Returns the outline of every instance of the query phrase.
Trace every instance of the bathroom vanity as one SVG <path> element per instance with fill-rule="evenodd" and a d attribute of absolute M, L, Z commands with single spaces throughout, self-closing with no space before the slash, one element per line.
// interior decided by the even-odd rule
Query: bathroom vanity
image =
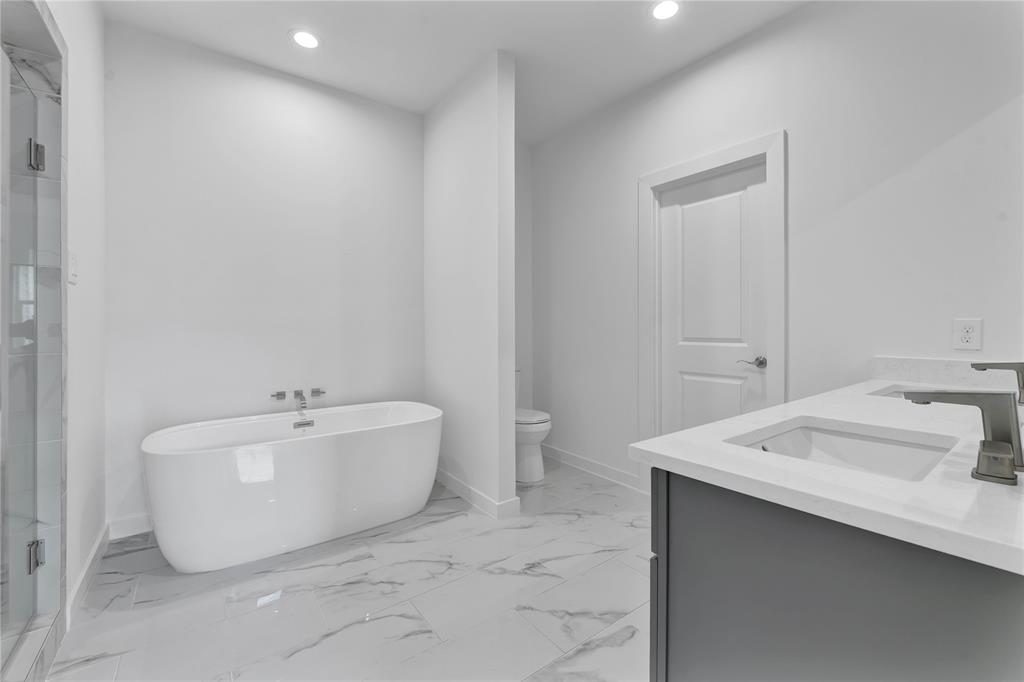
<path fill-rule="evenodd" d="M 979 409 L 964 406 L 911 404 L 901 392 L 946 387 L 875 380 L 631 445 L 631 457 L 652 466 L 652 680 L 1024 680 L 1024 474 L 1017 487 L 972 479 L 982 427 Z"/>

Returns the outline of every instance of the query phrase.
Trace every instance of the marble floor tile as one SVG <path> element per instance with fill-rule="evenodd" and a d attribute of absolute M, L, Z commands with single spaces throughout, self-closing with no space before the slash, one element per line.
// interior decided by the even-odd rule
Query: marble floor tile
<path fill-rule="evenodd" d="M 151 547 L 135 551 L 128 551 L 112 555 L 105 556 L 100 563 L 99 572 L 108 574 L 119 573 L 130 575 L 138 575 L 168 565 L 167 561 L 158 547 Z"/>
<path fill-rule="evenodd" d="M 257 608 L 226 620 L 226 645 L 231 654 L 230 668 L 235 668 L 268 655 L 289 650 L 298 645 L 324 636 L 328 629 L 315 597 L 310 593 L 284 594 L 279 598 L 270 599 Z"/>
<path fill-rule="evenodd" d="M 271 566 L 255 571 L 251 578 L 224 588 L 227 612 L 230 617 L 256 608 L 276 595 L 304 593 L 313 594 L 318 586 L 329 586 L 382 567 L 365 546 L 346 547 L 326 548 L 317 555 L 306 555 L 295 561 L 276 566 Z"/>
<path fill-rule="evenodd" d="M 618 562 L 608 561 L 578 576 L 520 603 L 516 608 L 523 617 L 564 651 L 568 651 L 634 611 L 649 599 L 649 580 L 634 570 Z"/>
<path fill-rule="evenodd" d="M 111 681 L 115 679 L 117 669 L 120 657 L 116 655 L 97 658 L 88 658 L 57 661 L 52 665 L 48 680 L 59 681 L 63 682 L 93 680 Z"/>
<path fill-rule="evenodd" d="M 581 496 L 580 494 L 559 490 L 549 485 L 527 485 L 517 484 L 517 495 L 520 499 L 520 515 L 529 516 L 541 513 L 573 501 Z"/>
<path fill-rule="evenodd" d="M 628 542 L 631 546 L 650 538 L 650 497 L 621 486 L 617 488 L 594 493 L 545 513 L 542 517 L 555 515 L 572 516 L 578 519 L 574 525 L 581 535 L 591 534 L 605 542 Z"/>
<path fill-rule="evenodd" d="M 528 677 L 529 682 L 562 682 L 568 680 L 595 682 L 647 682 L 649 678 L 649 623 L 650 615 L 649 608 L 646 604 L 568 653 Z"/>
<path fill-rule="evenodd" d="M 470 504 L 440 482 L 435 481 L 429 497 L 428 505 L 437 508 L 448 506 L 453 509 L 461 509 L 470 508 Z"/>
<path fill-rule="evenodd" d="M 55 666 L 69 662 L 78 662 L 126 654 L 137 650 L 160 646 L 185 631 L 225 620 L 225 614 L 223 595 L 202 594 L 144 607 L 135 606 L 131 610 L 119 611 L 109 611 L 94 619 L 84 621 L 76 615 L 72 617 L 72 626 L 65 636 L 55 658 Z"/>
<path fill-rule="evenodd" d="M 460 636 L 399 663 L 385 666 L 370 679 L 405 680 L 484 680 L 491 681 L 520 680 L 557 655 L 558 649 L 511 609 L 496 616 Z"/>
<path fill-rule="evenodd" d="M 436 547 L 437 551 L 449 554 L 468 566 L 475 567 L 492 564 L 565 536 L 573 531 L 572 524 L 577 520 L 553 516 L 548 518 L 534 517 L 518 517 L 501 521 L 492 521 L 485 527 L 473 533 L 449 542 L 440 544 Z"/>
<path fill-rule="evenodd" d="M 579 498 L 558 508 L 578 510 L 600 515 L 611 516 L 622 513 L 636 513 L 641 512 L 650 514 L 650 496 L 624 487 L 618 487 L 601 490 Z"/>
<path fill-rule="evenodd" d="M 607 479 L 601 478 L 581 469 L 566 464 L 557 460 L 544 457 L 544 478 L 540 483 L 564 489 L 574 489 L 573 484 L 583 484 L 587 489 L 621 487 Z"/>
<path fill-rule="evenodd" d="M 413 605 L 420 611 L 441 638 L 447 640 L 474 627 L 482 621 L 515 607 L 519 603 L 564 581 L 561 577 L 552 574 L 522 570 L 506 570 L 501 566 L 490 569 L 475 570 L 465 577 L 423 594 L 412 600 Z"/>
<path fill-rule="evenodd" d="M 636 570 L 646 576 L 650 576 L 650 559 L 654 556 L 650 550 L 651 544 L 649 538 L 619 555 L 616 560 Z"/>
<path fill-rule="evenodd" d="M 139 581 L 139 576 L 115 572 L 100 572 L 93 578 L 88 587 L 77 614 L 80 620 L 90 620 L 100 617 L 107 612 L 128 610 L 132 608 L 136 589 Z"/>
<path fill-rule="evenodd" d="M 235 617 L 213 622 L 195 623 L 158 641 L 148 641 L 146 645 L 122 654 L 118 668 L 117 680 L 180 679 L 229 679 L 230 671 L 249 662 L 281 652 L 323 634 L 327 628 L 311 593 L 286 596 L 257 609 Z"/>
<path fill-rule="evenodd" d="M 469 568 L 447 555 L 426 554 L 421 556 L 401 560 L 364 573 L 329 584 L 316 586 L 314 593 L 329 627 L 334 628 L 351 622 L 354 617 L 365 616 L 413 598 L 463 577 L 468 573 Z"/>
<path fill-rule="evenodd" d="M 150 531 L 143 533 L 125 537 L 110 541 L 104 554 L 105 558 L 118 556 L 124 554 L 158 547 L 154 532 Z"/>
<path fill-rule="evenodd" d="M 450 543 L 486 530 L 494 525 L 494 520 L 475 509 L 470 508 L 458 510 L 442 509 L 435 509 L 424 512 L 423 517 L 396 531 L 367 540 L 367 547 L 376 559 L 384 564 L 390 563 L 429 553 L 442 553 L 441 548 Z"/>
<path fill-rule="evenodd" d="M 378 528 L 237 567 L 201 574 L 180 574 L 168 565 L 150 533 L 111 542 L 57 653 L 50 679 L 296 680 L 301 679 L 427 679 L 518 680 L 535 673 L 538 679 L 628 679 L 639 670 L 646 675 L 646 624 L 638 609 L 597 632 L 646 596 L 650 517 L 647 496 L 549 460 L 548 475 L 540 486 L 521 489 L 524 513 L 512 519 L 492 520 L 438 483 L 421 513 Z"/>
<path fill-rule="evenodd" d="M 523 573 L 533 575 L 543 575 L 564 579 L 571 578 L 622 554 L 628 546 L 624 544 L 608 544 L 586 539 L 576 539 L 571 537 L 549 541 L 541 545 L 500 560 L 479 565 L 478 570 L 494 573 Z"/>
<path fill-rule="evenodd" d="M 384 666 L 390 662 L 404 660 L 441 643 L 420 614 L 408 601 L 380 611 L 363 615 L 329 630 L 316 637 L 310 638 L 274 655 L 259 658 L 232 670 L 233 680 L 289 679 L 363 679 L 374 676 Z"/>
<path fill-rule="evenodd" d="M 206 623 L 183 628 L 175 637 L 156 642 L 150 642 L 148 646 L 138 648 L 121 655 L 116 680 L 212 680 L 222 676 L 231 668 L 234 661 L 234 652 L 229 643 L 229 628 L 225 620 L 214 623 Z"/>

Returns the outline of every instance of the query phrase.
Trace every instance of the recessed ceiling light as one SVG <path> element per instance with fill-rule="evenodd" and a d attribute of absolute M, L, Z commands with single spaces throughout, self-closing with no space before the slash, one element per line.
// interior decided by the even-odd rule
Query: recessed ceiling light
<path fill-rule="evenodd" d="M 654 17 L 659 20 L 664 20 L 670 18 L 676 14 L 679 8 L 678 3 L 673 0 L 665 0 L 658 3 L 653 9 L 652 13 Z"/>
<path fill-rule="evenodd" d="M 295 43 L 304 48 L 311 49 L 318 47 L 319 41 L 315 35 L 305 30 L 296 30 L 291 33 L 292 38 L 295 42 Z"/>

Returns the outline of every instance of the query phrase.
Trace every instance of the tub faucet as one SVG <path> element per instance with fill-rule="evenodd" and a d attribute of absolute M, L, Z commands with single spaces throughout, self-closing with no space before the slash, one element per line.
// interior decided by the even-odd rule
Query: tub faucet
<path fill-rule="evenodd" d="M 297 410 L 301 412 L 307 408 L 307 400 L 304 394 L 303 390 L 295 390 L 293 394 L 294 398 L 296 402 Z"/>
<path fill-rule="evenodd" d="M 972 368 L 977 371 L 996 370 L 1007 370 L 1014 371 L 1016 375 L 1018 386 L 1018 404 L 1024 405 L 1024 362 L 978 362 L 970 364 Z"/>
<path fill-rule="evenodd" d="M 984 438 L 979 444 L 978 465 L 971 475 L 981 480 L 1012 484 L 1016 483 L 1015 470 L 1024 470 L 1024 453 L 1022 453 L 1021 437 L 1015 392 L 951 391 L 904 391 L 904 398 L 916 404 L 942 403 L 974 406 L 981 410 Z"/>

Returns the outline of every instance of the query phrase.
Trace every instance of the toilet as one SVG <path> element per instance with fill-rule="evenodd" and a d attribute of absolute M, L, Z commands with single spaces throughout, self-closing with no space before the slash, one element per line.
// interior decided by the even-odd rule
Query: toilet
<path fill-rule="evenodd" d="M 532 484 L 543 480 L 544 474 L 544 467 L 540 445 L 551 430 L 551 419 L 549 414 L 541 411 L 517 407 L 515 411 L 516 421 L 516 479 L 518 483 Z M 520 370 L 516 369 L 515 387 L 517 405 L 519 398 Z"/>
<path fill-rule="evenodd" d="M 518 482 L 527 484 L 536 483 L 542 480 L 544 476 L 544 466 L 540 446 L 550 431 L 551 427 L 550 414 L 540 411 L 516 407 L 516 478 Z"/>

